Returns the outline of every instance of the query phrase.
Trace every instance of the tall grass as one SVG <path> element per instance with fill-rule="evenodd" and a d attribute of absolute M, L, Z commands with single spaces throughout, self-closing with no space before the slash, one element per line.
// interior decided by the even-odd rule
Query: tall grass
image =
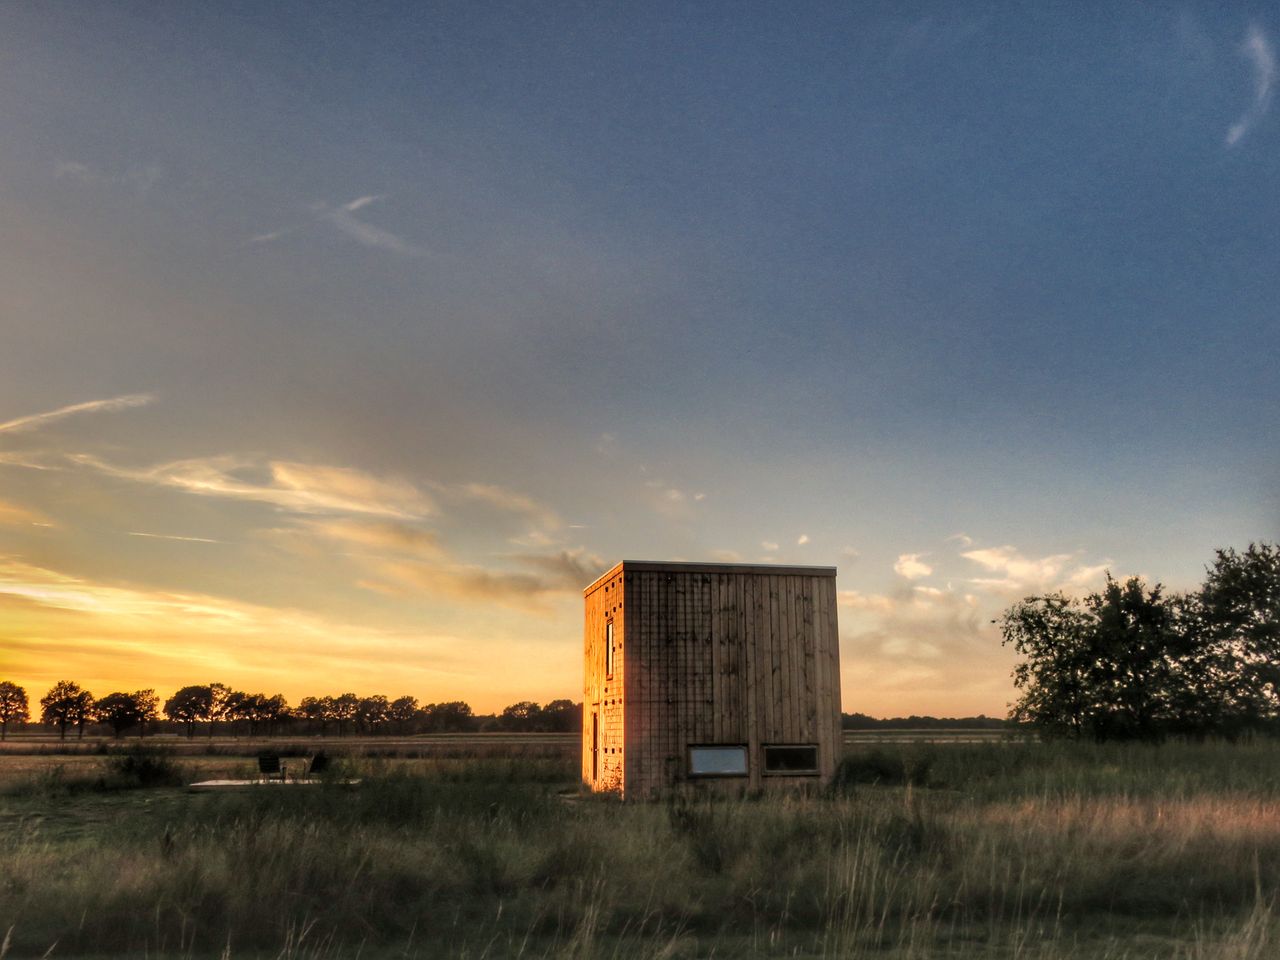
<path fill-rule="evenodd" d="M 973 957 L 1180 957 L 1189 960 L 1260 960 L 1276 951 L 1280 858 L 1280 750 L 1270 744 L 1110 748 L 983 744 L 941 746 L 924 762 L 912 744 L 873 761 L 856 754 L 848 766 L 902 771 L 868 784 L 852 773 L 831 793 L 723 800 L 684 796 L 652 805 L 559 796 L 549 768 L 496 759 L 426 764 L 364 763 L 361 784 L 197 796 L 163 789 L 0 800 L 0 934 L 9 929 L 10 956 L 89 953 L 164 956 L 375 956 L 544 957 L 650 956 Z"/>

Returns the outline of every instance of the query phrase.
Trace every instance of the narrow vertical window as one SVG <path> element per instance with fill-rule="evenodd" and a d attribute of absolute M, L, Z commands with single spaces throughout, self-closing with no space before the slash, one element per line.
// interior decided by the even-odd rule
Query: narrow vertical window
<path fill-rule="evenodd" d="M 606 677 L 612 677 L 614 670 L 615 644 L 614 635 L 614 624 L 612 620 L 609 620 L 606 625 Z"/>

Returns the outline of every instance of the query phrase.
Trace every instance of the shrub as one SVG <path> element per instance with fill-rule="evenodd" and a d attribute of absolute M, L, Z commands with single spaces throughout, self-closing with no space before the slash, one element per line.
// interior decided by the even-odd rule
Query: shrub
<path fill-rule="evenodd" d="M 185 769 L 168 754 L 161 751 L 139 746 L 124 752 L 109 755 L 105 763 L 106 771 L 100 785 L 105 789 L 128 789 L 170 786 L 181 786 L 185 781 Z"/>
<path fill-rule="evenodd" d="M 929 786 L 934 757 L 931 752 L 914 750 L 892 754 L 880 748 L 875 748 L 865 753 L 855 753 L 844 756 L 837 767 L 832 784 L 838 789 L 847 789 L 860 784 L 895 786 L 910 784 L 918 786 Z"/>

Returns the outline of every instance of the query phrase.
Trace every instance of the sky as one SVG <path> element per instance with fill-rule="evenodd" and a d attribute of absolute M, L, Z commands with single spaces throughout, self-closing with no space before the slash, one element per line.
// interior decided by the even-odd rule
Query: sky
<path fill-rule="evenodd" d="M 1107 572 L 1194 589 L 1217 548 L 1278 538 L 1280 119 L 1274 107 L 1280 22 L 1269 5 L 1204 4 L 127 3 L 11 2 L 0 6 L 0 673 L 38 698 L 56 679 L 74 679 L 96 693 L 217 681 L 290 698 L 350 692 L 470 702 L 481 713 L 524 699 L 581 698 L 582 587 L 620 558 L 837 565 L 844 709 L 878 716 L 1003 714 L 1016 693 L 994 618 L 1023 595 L 1100 590 Z"/>

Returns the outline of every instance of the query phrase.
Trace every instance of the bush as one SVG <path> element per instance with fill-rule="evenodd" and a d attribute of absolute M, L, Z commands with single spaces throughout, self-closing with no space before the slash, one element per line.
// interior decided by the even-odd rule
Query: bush
<path fill-rule="evenodd" d="M 100 782 L 103 789 L 133 789 L 183 785 L 186 779 L 184 768 L 167 753 L 139 746 L 124 752 L 109 755 L 105 763 L 106 773 Z"/>
<path fill-rule="evenodd" d="M 837 767 L 833 780 L 833 786 L 838 789 L 848 789 L 859 784 L 872 785 L 897 786 L 909 784 L 920 786 L 929 786 L 934 757 L 931 752 L 913 750 L 892 754 L 880 748 L 875 748 L 865 753 L 852 753 L 843 757 Z"/>

